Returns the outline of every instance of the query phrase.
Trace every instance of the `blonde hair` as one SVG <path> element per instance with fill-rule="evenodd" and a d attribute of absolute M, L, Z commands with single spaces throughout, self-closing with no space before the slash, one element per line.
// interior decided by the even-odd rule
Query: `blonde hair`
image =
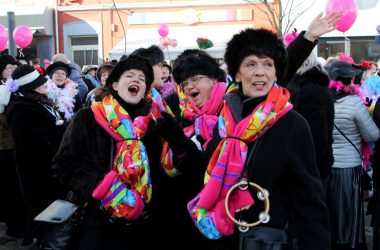
<path fill-rule="evenodd" d="M 302 74 L 306 72 L 312 68 L 319 65 L 322 70 L 323 68 L 320 62 L 317 57 L 316 53 L 316 49 L 314 49 L 307 59 L 304 62 L 301 66 L 297 71 L 296 74 Z"/>

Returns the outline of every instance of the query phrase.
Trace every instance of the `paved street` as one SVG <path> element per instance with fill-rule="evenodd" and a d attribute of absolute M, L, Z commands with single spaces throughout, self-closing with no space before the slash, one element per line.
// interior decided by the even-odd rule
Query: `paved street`
<path fill-rule="evenodd" d="M 16 250 L 20 249 L 21 250 L 35 250 L 39 249 L 38 247 L 34 246 L 22 247 L 19 241 L 13 240 L 14 239 L 9 239 L 5 234 L 5 225 L 1 223 L 0 224 L 0 250 Z M 368 250 L 372 250 L 372 228 L 369 227 L 371 216 L 367 216 L 366 219 L 366 234 L 367 240 Z"/>

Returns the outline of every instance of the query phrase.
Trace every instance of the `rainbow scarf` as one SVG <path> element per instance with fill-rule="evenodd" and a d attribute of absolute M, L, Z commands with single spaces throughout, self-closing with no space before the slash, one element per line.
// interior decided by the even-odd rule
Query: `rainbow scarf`
<path fill-rule="evenodd" d="M 110 93 L 102 101 L 94 103 L 91 107 L 96 120 L 116 141 L 117 148 L 113 163 L 113 170 L 117 173 L 110 179 L 104 178 L 98 186 L 97 192 L 101 187 L 106 191 L 96 198 L 101 200 L 102 206 L 109 212 L 117 217 L 123 217 L 128 220 L 133 220 L 138 218 L 143 209 L 144 203 L 150 203 L 152 192 L 152 188 L 148 158 L 146 149 L 141 140 L 148 128 L 151 116 L 142 116 L 136 117 L 133 121 L 128 113 L 122 107 Z"/>
<path fill-rule="evenodd" d="M 237 124 L 234 119 L 228 103 L 225 102 L 218 121 L 219 134 L 222 139 L 212 156 L 208 166 L 205 178 L 206 183 L 203 189 L 193 200 L 188 203 L 188 210 L 196 226 L 204 236 L 210 239 L 217 239 L 224 235 L 232 235 L 234 228 L 234 223 L 228 218 L 224 207 L 225 197 L 230 187 L 237 183 L 243 177 L 243 171 L 248 151 L 248 145 L 260 137 L 266 132 L 284 115 L 293 108 L 289 101 L 290 95 L 286 89 L 274 84 L 270 91 L 266 100 L 256 107 L 252 113 Z M 248 190 L 242 190 L 238 189 L 233 193 L 229 206 L 231 215 L 238 209 L 251 206 L 254 202 Z M 236 92 L 236 85 L 226 93 Z"/>
<path fill-rule="evenodd" d="M 181 116 L 186 120 L 193 122 L 193 124 L 183 129 L 186 136 L 190 138 L 195 135 L 199 135 L 207 141 L 204 145 L 204 149 L 206 147 L 207 143 L 212 137 L 214 127 L 218 119 L 217 115 L 221 108 L 223 104 L 223 97 L 225 93 L 226 89 L 226 83 L 215 83 L 211 91 L 210 98 L 206 102 L 204 106 L 200 110 L 194 103 L 188 102 L 182 90 L 178 87 L 177 92 L 180 102 Z M 161 156 L 161 163 L 165 170 L 168 175 L 172 177 L 182 174 L 175 167 L 173 163 L 173 154 L 167 142 L 164 142 L 163 149 Z"/>

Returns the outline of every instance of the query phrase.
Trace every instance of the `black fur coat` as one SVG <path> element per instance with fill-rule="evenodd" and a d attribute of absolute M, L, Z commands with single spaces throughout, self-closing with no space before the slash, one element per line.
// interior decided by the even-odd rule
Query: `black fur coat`
<path fill-rule="evenodd" d="M 319 66 L 315 66 L 301 75 L 297 74 L 288 86 L 288 88 L 291 93 L 291 100 L 295 110 L 303 116 L 307 121 L 311 129 L 316 155 L 317 164 L 322 180 L 331 173 L 331 168 L 334 161 L 332 150 L 332 135 L 334 120 L 334 103 L 328 87 L 329 83 L 329 79 Z"/>

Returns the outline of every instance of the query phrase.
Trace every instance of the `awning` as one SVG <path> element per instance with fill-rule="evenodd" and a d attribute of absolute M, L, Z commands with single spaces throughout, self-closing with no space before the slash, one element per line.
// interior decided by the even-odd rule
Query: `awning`
<path fill-rule="evenodd" d="M 248 27 L 252 27 L 252 24 L 247 24 L 245 25 L 230 25 L 208 26 L 169 27 L 169 31 L 168 38 L 175 39 L 178 41 L 178 45 L 174 47 L 169 46 L 164 52 L 166 60 L 173 60 L 186 49 L 191 49 L 198 48 L 196 41 L 197 38 L 201 37 L 206 38 L 212 41 L 215 46 L 206 50 L 213 58 L 223 58 L 226 44 L 232 37 L 235 34 Z M 126 50 L 125 47 L 125 41 L 123 38 L 109 53 L 110 59 L 119 59 L 124 54 L 130 55 L 135 50 L 142 47 L 146 48 L 153 44 L 160 45 L 160 37 L 156 28 L 137 28 L 135 29 L 131 28 L 127 30 L 126 43 Z"/>

